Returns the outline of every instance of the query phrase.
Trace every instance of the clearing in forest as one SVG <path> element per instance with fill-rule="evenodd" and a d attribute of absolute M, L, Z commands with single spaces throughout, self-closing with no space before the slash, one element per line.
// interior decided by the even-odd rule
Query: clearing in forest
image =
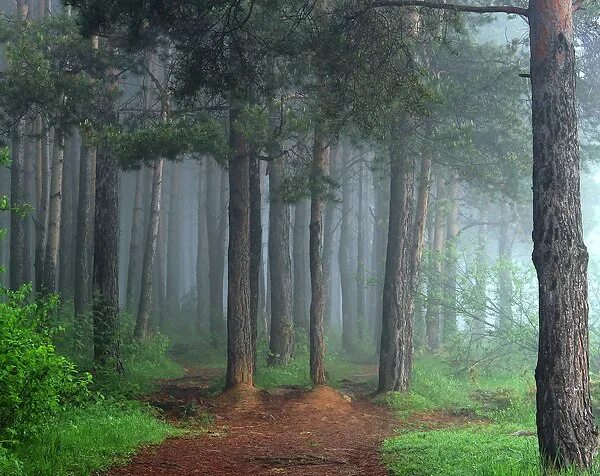
<path fill-rule="evenodd" d="M 387 472 L 380 460 L 381 441 L 392 434 L 398 423 L 391 411 L 370 402 L 363 384 L 345 380 L 345 389 L 341 391 L 324 386 L 310 391 L 298 388 L 280 388 L 273 390 L 235 389 L 218 397 L 211 396 L 211 390 L 220 376 L 220 370 L 206 369 L 189 371 L 187 376 L 179 379 L 164 381 L 159 392 L 148 398 L 151 403 L 165 412 L 166 417 L 187 426 L 197 424 L 206 427 L 206 423 L 212 421 L 207 430 L 198 435 L 171 439 L 159 446 L 144 449 L 126 466 L 114 468 L 109 476 L 140 475 L 209 475 L 213 476 L 236 475 L 351 475 L 385 476 Z"/>

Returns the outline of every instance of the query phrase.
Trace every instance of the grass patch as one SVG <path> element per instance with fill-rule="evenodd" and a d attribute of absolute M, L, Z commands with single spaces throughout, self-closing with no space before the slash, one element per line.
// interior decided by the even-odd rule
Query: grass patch
<path fill-rule="evenodd" d="M 55 416 L 49 420 L 31 437 L 15 446 L 12 454 L 6 451 L 0 452 L 0 474 L 8 476 L 39 476 L 43 475 L 64 476 L 80 476 L 88 475 L 93 471 L 105 469 L 131 455 L 141 446 L 159 443 L 167 437 L 182 433 L 169 425 L 158 420 L 154 416 L 147 408 L 135 403 L 121 404 L 100 402 L 77 409 L 71 409 Z"/>

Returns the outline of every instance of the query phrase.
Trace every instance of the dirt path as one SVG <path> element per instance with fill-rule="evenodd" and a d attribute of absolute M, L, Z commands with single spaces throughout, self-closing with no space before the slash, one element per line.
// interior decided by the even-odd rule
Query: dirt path
<path fill-rule="evenodd" d="M 220 370 L 191 371 L 185 378 L 165 382 L 161 392 L 153 397 L 153 404 L 163 409 L 169 418 L 192 421 L 202 420 L 205 410 L 214 415 L 214 423 L 204 436 L 171 439 L 157 447 L 146 449 L 136 456 L 128 466 L 113 469 L 108 476 L 177 475 L 243 476 L 266 475 L 303 475 L 308 476 L 349 475 L 383 476 L 387 474 L 379 459 L 379 448 L 383 439 L 392 433 L 396 420 L 390 412 L 369 402 L 361 393 L 361 385 L 348 381 L 349 393 L 356 393 L 352 399 L 331 388 L 321 388 L 308 392 L 295 389 L 279 389 L 268 392 L 239 389 L 215 399 L 206 395 Z"/>

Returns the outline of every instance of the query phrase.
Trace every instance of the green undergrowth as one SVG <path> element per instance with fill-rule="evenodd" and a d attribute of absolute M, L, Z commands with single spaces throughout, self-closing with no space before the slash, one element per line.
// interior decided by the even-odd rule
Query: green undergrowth
<path fill-rule="evenodd" d="M 5 450 L 0 453 L 0 474 L 4 476 L 40 476 L 44 475 L 63 476 L 80 476 L 88 475 L 93 471 L 105 469 L 135 453 L 140 446 L 159 443 L 168 437 L 177 435 L 181 432 L 157 419 L 147 408 L 131 402 L 123 403 L 98 402 L 78 408 L 67 409 L 44 422 L 32 436 L 14 446 L 12 453 Z"/>

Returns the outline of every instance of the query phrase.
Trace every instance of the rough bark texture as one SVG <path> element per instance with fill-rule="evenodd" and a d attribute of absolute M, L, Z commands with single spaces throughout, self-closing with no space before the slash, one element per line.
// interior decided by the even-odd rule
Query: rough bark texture
<path fill-rule="evenodd" d="M 250 308 L 251 328 L 252 346 L 255 365 L 256 363 L 258 336 L 259 289 L 260 291 L 259 280 L 261 279 L 262 255 L 262 231 L 261 208 L 262 197 L 261 188 L 261 171 L 260 160 L 256 157 L 250 158 L 249 173 L 250 213 Z"/>
<path fill-rule="evenodd" d="M 223 252 L 224 242 L 220 232 L 223 228 L 222 223 L 225 219 L 224 209 L 219 207 L 221 187 L 221 175 L 226 175 L 213 160 L 209 160 L 207 165 L 206 182 L 207 197 L 206 204 L 206 219 L 208 236 L 210 291 L 210 327 L 213 343 L 219 342 L 225 333 L 224 320 L 223 292 L 224 258 Z"/>
<path fill-rule="evenodd" d="M 56 291 L 56 287 L 57 269 L 59 257 L 60 233 L 61 224 L 63 168 L 64 162 L 64 147 L 65 143 L 64 134 L 57 130 L 54 139 L 52 158 L 50 186 L 50 195 L 48 217 L 48 228 L 46 248 L 44 262 L 44 272 L 42 282 L 42 288 L 44 293 L 51 293 Z"/>
<path fill-rule="evenodd" d="M 581 218 L 579 157 L 575 92 L 575 54 L 573 40 L 572 5 L 570 0 L 530 0 L 531 75 L 533 130 L 533 260 L 539 280 L 539 348 L 536 372 L 537 394 L 537 426 L 540 452 L 546 465 L 590 467 L 598 442 L 598 430 L 592 414 L 589 383 L 589 353 L 587 287 L 588 252 L 584 244 Z"/>
<path fill-rule="evenodd" d="M 24 282 L 25 238 L 25 218 L 16 211 L 12 211 L 10 223 L 10 265 L 9 263 L 10 288 L 14 290 L 18 289 Z M 23 206 L 25 202 L 24 177 L 24 144 L 22 133 L 24 128 L 21 123 L 12 134 L 11 147 L 11 188 L 10 199 L 11 207 L 16 208 Z"/>
<path fill-rule="evenodd" d="M 309 236 L 308 236 L 310 219 L 309 210 L 309 204 L 308 200 L 301 200 L 295 204 L 295 208 L 293 234 L 293 265 L 294 279 L 293 283 L 294 289 L 293 302 L 294 322 L 295 328 L 308 330 L 309 324 L 309 311 L 310 307 L 309 294 L 310 287 L 308 281 L 309 279 L 307 267 L 309 262 L 308 249 Z"/>
<path fill-rule="evenodd" d="M 409 390 L 413 359 L 413 344 L 412 339 L 413 325 L 411 311 L 409 307 L 409 297 L 410 287 L 405 284 L 411 282 L 411 256 L 413 225 L 414 187 L 414 161 L 410 160 L 398 146 L 392 146 L 390 170 L 390 206 L 387 254 L 383 292 L 382 327 L 378 392 Z"/>
<path fill-rule="evenodd" d="M 233 108 L 230 112 L 231 142 L 234 154 L 229 164 L 229 230 L 228 275 L 227 338 L 228 345 L 227 358 L 226 390 L 240 384 L 253 385 L 254 362 L 252 344 L 252 334 L 250 312 L 250 197 L 249 172 L 249 157 L 246 140 L 236 128 L 237 111 Z"/>
<path fill-rule="evenodd" d="M 324 179 L 328 174 L 329 164 L 329 147 L 321 127 L 318 124 L 315 128 L 315 132 L 311 173 L 312 184 L 311 191 L 310 245 L 311 304 L 310 309 L 310 370 L 312 385 L 317 386 L 326 384 L 325 368 L 324 321 L 326 298 L 326 284 L 324 280 L 322 254 L 323 250 L 323 225 L 325 206 L 325 195 L 327 191 Z"/>
<path fill-rule="evenodd" d="M 164 159 L 160 158 L 153 166 L 153 173 L 150 215 L 142 266 L 142 273 L 137 318 L 134 334 L 137 339 L 146 339 L 148 332 L 148 326 L 152 312 L 153 294 L 153 273 L 156 254 L 161 206 Z"/>
<path fill-rule="evenodd" d="M 110 365 L 115 367 L 118 372 L 122 370 L 118 337 L 119 319 L 119 275 L 118 271 L 119 255 L 119 168 L 117 163 L 113 158 L 103 154 L 97 160 L 96 178 L 94 252 L 94 293 L 93 316 L 94 344 L 94 360 L 97 365 Z"/>
<path fill-rule="evenodd" d="M 93 254 L 95 183 L 96 155 L 96 148 L 87 146 L 83 140 L 81 148 L 78 209 L 76 251 L 74 308 L 76 318 L 81 318 L 89 309 L 91 297 L 92 281 L 93 271 L 92 273 L 93 262 L 90 258 Z"/>
<path fill-rule="evenodd" d="M 268 166 L 270 199 L 269 216 L 269 239 L 268 246 L 269 252 L 271 315 L 271 329 L 268 361 L 270 365 L 282 365 L 288 363 L 292 357 L 293 347 L 293 301 L 292 264 L 290 252 L 290 231 L 291 225 L 290 206 L 283 202 L 278 195 L 281 184 L 283 164 L 276 161 L 271 161 Z"/>

